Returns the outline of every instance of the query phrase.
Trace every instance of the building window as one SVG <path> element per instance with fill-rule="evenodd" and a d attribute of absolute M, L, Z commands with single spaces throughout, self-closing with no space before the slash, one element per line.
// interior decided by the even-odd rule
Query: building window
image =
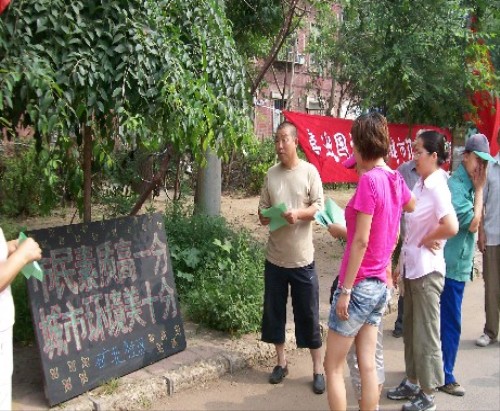
<path fill-rule="evenodd" d="M 306 112 L 309 114 L 324 115 L 325 113 L 325 108 L 324 99 L 321 97 L 307 97 L 306 106 Z"/>
<path fill-rule="evenodd" d="M 273 102 L 274 109 L 273 114 L 273 133 L 276 133 L 276 131 L 279 125 L 283 121 L 282 110 L 286 109 L 287 101 L 285 98 L 284 100 L 280 98 L 281 99 L 274 99 Z"/>
<path fill-rule="evenodd" d="M 299 53 L 299 40 L 297 34 L 295 33 L 287 40 L 278 53 L 275 61 L 280 62 L 292 63 L 302 65 L 306 63 L 306 57 L 304 53 Z"/>

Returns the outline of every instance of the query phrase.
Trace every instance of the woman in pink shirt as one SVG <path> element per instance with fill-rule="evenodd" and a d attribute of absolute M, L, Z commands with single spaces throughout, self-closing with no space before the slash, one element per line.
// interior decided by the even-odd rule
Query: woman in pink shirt
<path fill-rule="evenodd" d="M 387 166 L 384 160 L 388 155 L 390 143 L 386 119 L 379 113 L 372 112 L 361 116 L 354 122 L 351 131 L 354 146 L 353 154 L 358 166 L 366 171 L 359 180 L 356 192 L 347 205 L 345 212 L 347 228 L 347 242 L 346 249 L 339 272 L 339 286 L 334 294 L 329 319 L 329 330 L 325 362 L 329 407 L 333 410 L 347 410 L 346 393 L 343 372 L 347 354 L 355 339 L 361 380 L 361 410 L 375 410 L 379 397 L 377 376 L 375 369 L 375 356 L 377 331 L 385 306 L 387 287 L 386 269 L 389 265 L 392 251 L 398 234 L 401 211 L 411 212 L 415 205 L 414 199 L 402 176 Z"/>

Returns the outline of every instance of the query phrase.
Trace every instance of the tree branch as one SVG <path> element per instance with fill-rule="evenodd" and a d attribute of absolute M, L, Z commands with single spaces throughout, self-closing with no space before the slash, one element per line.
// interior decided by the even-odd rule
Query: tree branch
<path fill-rule="evenodd" d="M 162 160 L 159 171 L 156 173 L 143 192 L 130 212 L 129 215 L 132 216 L 136 215 L 140 210 L 145 201 L 148 199 L 153 189 L 160 185 L 161 181 L 163 181 L 165 175 L 168 169 L 168 166 L 172 156 L 173 150 L 173 146 L 169 144 L 167 148 L 166 152 Z"/>
<path fill-rule="evenodd" d="M 272 63 L 275 61 L 277 55 L 284 43 L 286 39 L 291 32 L 292 24 L 296 9 L 300 0 L 291 0 L 289 3 L 289 8 L 286 12 L 284 7 L 284 19 L 283 24 L 278 34 L 275 39 L 270 51 L 261 68 L 257 76 L 253 82 L 251 89 L 251 95 L 254 95 L 256 91 L 259 86 Z"/>

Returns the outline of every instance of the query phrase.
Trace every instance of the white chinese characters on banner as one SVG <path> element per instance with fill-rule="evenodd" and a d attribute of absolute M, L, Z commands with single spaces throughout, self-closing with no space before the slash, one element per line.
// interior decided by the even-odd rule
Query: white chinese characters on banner
<path fill-rule="evenodd" d="M 283 116 L 297 128 L 299 143 L 309 162 L 315 165 L 319 172 L 323 182 L 356 182 L 358 178 L 354 170 L 347 170 L 341 163 L 353 153 L 351 130 L 353 124 L 352 120 L 287 111 L 283 111 Z M 434 130 L 442 133 L 449 142 L 451 141 L 451 134 L 449 130 L 430 125 L 421 125 L 413 124 L 411 127 L 405 124 L 395 124 L 389 123 L 388 128 L 390 139 L 390 144 L 387 161 L 389 167 L 395 169 L 405 162 L 413 158 L 412 147 L 412 142 L 420 130 Z M 449 165 L 444 163 L 443 168 L 447 169 Z"/>
<path fill-rule="evenodd" d="M 400 158 L 409 158 L 409 159 L 413 158 L 412 145 L 412 140 L 409 138 L 407 138 L 401 141 L 395 142 L 395 140 L 391 140 L 391 149 L 393 145 L 394 147 L 395 145 L 394 151 L 396 152 L 392 153 L 390 153 L 391 158 L 399 159 Z"/>
<path fill-rule="evenodd" d="M 323 149 L 326 157 L 332 157 L 336 162 L 340 162 L 349 157 L 352 150 L 352 143 L 350 137 L 348 138 L 342 133 L 338 132 L 333 135 L 333 139 L 325 130 L 322 134 L 319 139 L 316 136 L 310 129 L 307 129 L 308 141 L 312 150 L 317 156 L 321 156 Z"/>
<path fill-rule="evenodd" d="M 321 146 L 319 146 L 315 135 L 308 129 L 307 128 L 308 137 L 310 146 L 314 153 L 318 156 L 320 156 L 321 150 Z"/>
<path fill-rule="evenodd" d="M 339 133 L 335 133 L 334 138 L 338 155 L 340 156 L 338 157 L 344 157 L 347 159 L 352 151 L 352 142 L 350 136 L 349 137 L 349 144 L 351 147 L 349 150 L 348 147 L 347 139 L 344 134 L 337 132 Z"/>

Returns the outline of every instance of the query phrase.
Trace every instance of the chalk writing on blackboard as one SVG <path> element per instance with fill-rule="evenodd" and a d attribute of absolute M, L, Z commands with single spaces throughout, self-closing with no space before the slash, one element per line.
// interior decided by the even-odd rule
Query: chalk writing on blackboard
<path fill-rule="evenodd" d="M 80 394 L 108 380 L 125 374 L 185 349 L 185 339 L 162 216 L 155 214 L 47 229 L 28 233 L 42 245 L 43 257 L 40 264 L 44 272 L 43 282 L 28 280 L 31 309 L 43 366 L 46 395 L 51 406 Z"/>

